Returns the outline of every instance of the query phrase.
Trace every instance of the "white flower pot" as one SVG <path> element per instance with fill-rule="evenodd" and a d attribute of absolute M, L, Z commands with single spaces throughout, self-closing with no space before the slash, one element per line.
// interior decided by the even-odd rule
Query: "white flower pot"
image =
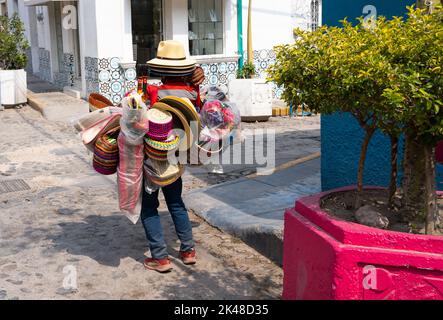
<path fill-rule="evenodd" d="M 27 102 L 27 78 L 25 70 L 21 69 L 17 70 L 0 70 L 0 105 L 14 105 L 23 104 Z"/>
<path fill-rule="evenodd" d="M 240 111 L 243 120 L 249 121 L 258 120 L 268 120 L 272 115 L 272 86 L 263 79 L 234 79 L 229 84 L 229 100 L 236 104 Z"/>

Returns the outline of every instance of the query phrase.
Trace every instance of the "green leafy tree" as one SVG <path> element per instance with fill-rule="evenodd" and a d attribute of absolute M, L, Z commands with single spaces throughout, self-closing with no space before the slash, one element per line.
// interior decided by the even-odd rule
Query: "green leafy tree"
<path fill-rule="evenodd" d="M 389 20 L 382 17 L 369 23 L 362 20 L 355 26 L 344 20 L 342 28 L 325 26 L 312 33 L 296 30 L 297 41 L 293 44 L 276 47 L 277 62 L 269 69 L 270 79 L 285 88 L 283 98 L 289 103 L 306 103 L 316 112 L 324 114 L 339 112 L 348 112 L 353 115 L 364 130 L 365 136 L 362 145 L 357 178 L 359 195 L 363 188 L 363 172 L 368 145 L 376 130 L 380 129 L 391 138 L 391 168 L 390 199 L 391 203 L 396 190 L 398 149 L 399 137 L 404 133 L 406 142 L 404 162 L 403 197 L 404 203 L 409 221 L 427 222 L 426 227 L 427 233 L 434 233 L 438 222 L 436 199 L 434 145 L 443 138 L 442 87 L 443 30 L 442 9 L 438 6 L 433 6 L 431 10 L 408 8 L 408 18 L 395 17 Z M 357 196 L 356 209 L 361 205 Z"/>
<path fill-rule="evenodd" d="M 295 44 L 276 47 L 277 61 L 269 70 L 270 80 L 285 87 L 283 97 L 288 103 L 297 105 L 305 102 L 315 113 L 330 114 L 338 111 L 352 114 L 364 130 L 365 134 L 360 153 L 360 159 L 358 167 L 358 195 L 355 206 L 357 208 L 361 206 L 360 196 L 363 190 L 363 175 L 367 152 L 370 141 L 379 126 L 381 112 L 374 112 L 379 109 L 383 110 L 387 108 L 383 94 L 387 84 L 386 75 L 387 70 L 390 66 L 388 61 L 379 51 L 377 34 L 368 28 L 362 23 L 355 27 L 347 21 L 343 21 L 343 28 L 324 26 L 313 32 L 295 30 L 297 40 Z"/>
<path fill-rule="evenodd" d="M 5 16 L 0 16 L 0 69 L 10 70 L 19 69 L 23 69 L 27 63 L 27 59 L 26 50 L 30 47 L 24 33 L 24 25 L 16 13 L 11 19 Z"/>
<path fill-rule="evenodd" d="M 405 137 L 405 144 L 404 167 L 405 176 L 403 181 L 404 203 L 409 212 L 411 221 L 427 221 L 426 226 L 427 233 L 434 233 L 439 223 L 439 216 L 437 207 L 435 178 L 435 144 L 443 138 L 443 88 L 443 11 L 440 6 L 435 6 L 430 14 L 428 9 L 408 9 L 408 19 L 404 21 L 399 19 L 387 22 L 386 33 L 384 40 L 387 45 L 386 55 L 390 57 L 393 72 L 389 76 L 392 80 L 391 85 L 385 91 L 384 95 L 399 118 Z"/>

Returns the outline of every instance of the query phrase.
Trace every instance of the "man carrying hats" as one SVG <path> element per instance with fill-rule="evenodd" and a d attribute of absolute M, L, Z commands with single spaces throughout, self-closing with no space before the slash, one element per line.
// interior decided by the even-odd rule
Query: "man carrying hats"
<path fill-rule="evenodd" d="M 164 41 L 159 44 L 157 58 L 148 62 L 151 74 L 162 77 L 163 86 L 149 86 L 147 94 L 152 105 L 166 96 L 173 96 L 190 99 L 198 111 L 201 104 L 199 89 L 204 80 L 204 74 L 201 68 L 196 66 L 196 61 L 187 58 L 184 47 L 179 41 Z M 144 264 L 145 268 L 163 273 L 171 271 L 172 267 L 169 257 L 158 212 L 159 202 L 158 198 L 159 190 L 150 194 L 143 190 L 143 196 L 141 218 L 147 237 L 152 257 L 145 260 Z M 192 227 L 187 210 L 182 199 L 182 178 L 178 180 L 162 189 L 168 209 L 172 217 L 177 235 L 181 243 L 179 258 L 187 265 L 192 265 L 196 263 L 195 243 L 193 239 Z"/>

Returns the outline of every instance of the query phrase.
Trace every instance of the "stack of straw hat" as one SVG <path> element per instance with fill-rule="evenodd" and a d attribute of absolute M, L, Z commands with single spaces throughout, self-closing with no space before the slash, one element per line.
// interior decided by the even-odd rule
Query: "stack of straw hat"
<path fill-rule="evenodd" d="M 149 130 L 145 138 L 145 152 L 148 157 L 154 160 L 163 161 L 167 161 L 168 153 L 173 152 L 179 147 L 180 137 L 173 132 L 173 116 L 167 111 L 163 111 L 152 107 L 147 113 L 147 117 L 149 122 Z"/>
<path fill-rule="evenodd" d="M 193 74 L 196 68 L 196 61 L 187 57 L 184 47 L 181 42 L 172 40 L 160 42 L 157 52 L 157 57 L 147 62 L 147 63 L 150 68 L 151 75 L 156 76 L 163 76 L 178 77 L 189 76 Z"/>

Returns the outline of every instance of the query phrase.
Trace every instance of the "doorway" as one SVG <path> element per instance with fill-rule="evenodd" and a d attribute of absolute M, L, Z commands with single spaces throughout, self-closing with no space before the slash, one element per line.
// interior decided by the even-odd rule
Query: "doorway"
<path fill-rule="evenodd" d="M 134 59 L 137 63 L 137 73 L 142 74 L 146 72 L 146 62 L 151 59 L 155 58 L 159 42 L 163 40 L 164 35 L 163 24 L 163 7 L 162 0 L 131 0 L 132 22 L 133 47 Z"/>

